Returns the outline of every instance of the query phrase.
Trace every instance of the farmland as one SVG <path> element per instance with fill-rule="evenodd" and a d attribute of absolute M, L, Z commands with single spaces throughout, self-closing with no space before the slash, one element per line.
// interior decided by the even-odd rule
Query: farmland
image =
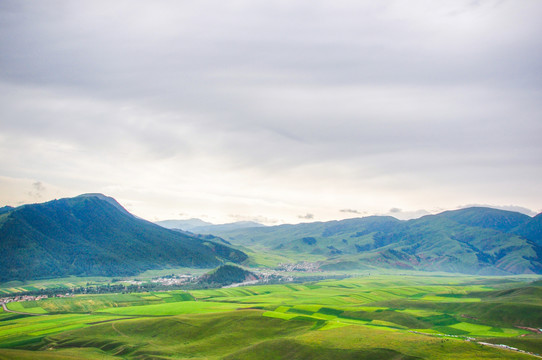
<path fill-rule="evenodd" d="M 0 311 L 0 359 L 52 358 L 81 359 L 97 358 L 112 359 L 178 359 L 183 358 L 206 359 L 326 359 L 334 357 L 344 359 L 535 359 L 534 355 L 479 343 L 505 344 L 532 353 L 542 353 L 542 335 L 533 332 L 542 326 L 542 286 L 533 278 L 453 276 L 387 276 L 381 275 L 297 284 L 266 285 L 219 289 L 121 294 L 85 295 L 8 304 L 9 310 L 37 314 L 32 316 Z"/>

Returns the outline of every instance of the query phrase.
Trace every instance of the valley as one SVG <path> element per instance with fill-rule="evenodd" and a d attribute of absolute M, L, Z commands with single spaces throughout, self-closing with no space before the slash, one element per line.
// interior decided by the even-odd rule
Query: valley
<path fill-rule="evenodd" d="M 213 1 L 137 1 L 0 0 L 0 360 L 457 360 L 542 359 L 542 71 L 542 1 L 465 0 L 453 1 Z"/>
<path fill-rule="evenodd" d="M 168 229 L 135 217 L 113 199 L 100 194 L 85 194 L 78 197 L 6 209 L 0 216 L 1 278 L 0 359 L 320 359 L 533 359 L 542 354 L 542 248 L 540 242 L 540 217 L 487 208 L 466 208 L 406 221 L 376 216 L 336 221 L 267 226 L 247 222 L 215 225 L 191 219 L 188 224 L 203 233 L 174 228 Z M 187 223 L 172 221 L 171 226 Z"/>
<path fill-rule="evenodd" d="M 529 276 L 512 277 L 380 275 L 294 284 L 265 285 L 218 289 L 182 290 L 120 294 L 84 295 L 7 304 L 8 308 L 41 315 L 28 315 L 0 312 L 0 359 L 29 358 L 37 355 L 41 358 L 79 359 L 92 358 L 117 359 L 260 359 L 264 358 L 293 359 L 326 359 L 331 357 L 377 359 L 529 359 L 542 352 L 542 335 L 536 332 L 542 323 L 542 284 Z"/>

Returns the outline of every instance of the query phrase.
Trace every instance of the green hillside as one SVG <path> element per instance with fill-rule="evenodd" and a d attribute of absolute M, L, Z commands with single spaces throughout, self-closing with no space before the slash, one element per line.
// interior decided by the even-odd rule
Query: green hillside
<path fill-rule="evenodd" d="M 505 344 L 540 354 L 542 337 L 535 330 L 542 325 L 540 287 L 533 277 L 428 276 L 371 276 L 297 284 L 284 284 L 200 290 L 76 296 L 7 304 L 9 309 L 38 314 L 33 316 L 0 311 L 0 359 L 260 359 L 428 359 L 454 360 L 463 359 L 534 359 L 531 354 L 488 345 L 488 343 Z"/>
<path fill-rule="evenodd" d="M 527 222 L 520 225 L 513 229 L 512 232 L 532 241 L 536 243 L 542 247 L 542 213 L 531 219 Z"/>
<path fill-rule="evenodd" d="M 243 246 L 255 252 L 278 255 L 289 258 L 292 263 L 301 260 L 320 262 L 320 269 L 333 270 L 384 268 L 455 272 L 475 274 L 499 274 L 542 273 L 542 247 L 522 233 L 535 234 L 540 224 L 540 216 L 534 218 L 514 212 L 479 207 L 446 212 L 408 221 L 401 221 L 391 217 L 370 217 L 337 221 L 243 229 L 213 233 L 236 245 Z"/>
<path fill-rule="evenodd" d="M 151 269 L 174 267 L 215 267 L 226 261 L 240 263 L 248 258 L 245 254 L 228 246 L 167 229 L 135 217 L 122 208 L 114 199 L 97 194 L 89 194 L 73 198 L 57 200 L 41 204 L 27 205 L 13 209 L 0 215 L 0 281 L 58 277 L 70 275 L 85 276 L 107 276 L 132 275 Z"/>
<path fill-rule="evenodd" d="M 223 286 L 232 284 L 237 283 L 241 283 L 245 281 L 252 280 L 256 280 L 257 276 L 253 273 L 249 271 L 243 269 L 237 266 L 229 265 L 223 265 L 206 274 L 199 278 L 199 282 L 203 283 L 212 284 L 215 286 Z"/>
<path fill-rule="evenodd" d="M 529 216 L 521 213 L 496 209 L 480 207 L 472 207 L 463 209 L 451 211 L 446 211 L 437 215 L 437 216 L 449 219 L 461 224 L 478 227 L 494 229 L 500 231 L 507 232 L 514 228 L 526 223 L 532 219 Z"/>

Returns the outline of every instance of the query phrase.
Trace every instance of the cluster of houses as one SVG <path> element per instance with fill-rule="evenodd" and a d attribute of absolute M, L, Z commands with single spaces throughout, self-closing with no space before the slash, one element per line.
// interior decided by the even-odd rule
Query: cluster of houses
<path fill-rule="evenodd" d="M 7 304 L 5 303 L 16 302 L 35 301 L 49 298 L 49 295 L 13 295 L 15 296 L 4 297 L 0 298 L 0 304 L 2 303 Z M 56 294 L 51 297 L 55 297 L 60 298 L 66 297 L 70 297 L 74 295 L 70 293 L 66 293 L 64 294 Z"/>
<path fill-rule="evenodd" d="M 281 274 L 280 271 L 274 270 L 265 270 L 256 273 L 256 278 L 248 279 L 242 283 L 238 283 L 227 286 L 228 287 L 244 286 L 249 285 L 253 285 L 261 283 L 268 283 L 273 282 L 279 280 L 288 282 L 293 281 L 293 277 L 286 277 Z M 184 285 L 192 283 L 197 282 L 198 278 L 197 276 L 180 274 L 178 275 L 170 275 L 162 277 L 152 279 L 151 282 L 157 284 L 165 286 L 175 286 Z M 132 284 L 136 283 L 135 281 L 131 281 Z M 304 268 L 308 268 L 306 264 Z M 140 284 L 142 282 L 137 282 Z"/>
<path fill-rule="evenodd" d="M 28 295 L 17 295 L 19 296 L 4 297 L 0 298 L 0 303 L 20 302 L 25 301 L 31 301 L 40 300 L 48 298 L 48 295 L 40 295 L 36 296 Z"/>
<path fill-rule="evenodd" d="M 174 276 L 162 277 L 151 280 L 151 282 L 160 284 L 165 286 L 169 286 L 182 285 L 189 283 L 194 279 L 194 277 L 189 275 L 176 275 Z"/>
<path fill-rule="evenodd" d="M 320 264 L 316 262 L 299 262 L 301 263 L 292 264 L 282 263 L 278 265 L 277 269 L 283 271 L 291 272 L 295 271 L 312 272 L 318 272 L 322 271 L 319 268 Z"/>

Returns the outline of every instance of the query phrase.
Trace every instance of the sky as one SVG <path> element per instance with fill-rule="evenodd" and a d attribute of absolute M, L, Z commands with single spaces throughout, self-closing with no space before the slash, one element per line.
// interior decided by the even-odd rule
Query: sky
<path fill-rule="evenodd" d="M 216 224 L 250 219 L 269 225 L 379 215 L 407 218 L 474 205 L 494 206 L 534 215 L 542 210 L 542 1 L 432 1 L 428 0 L 378 1 L 261 0 L 137 1 L 1 0 L 0 9 L 0 206 L 34 203 L 96 191 L 113 197 L 135 215 L 151 220 L 199 218 Z"/>

